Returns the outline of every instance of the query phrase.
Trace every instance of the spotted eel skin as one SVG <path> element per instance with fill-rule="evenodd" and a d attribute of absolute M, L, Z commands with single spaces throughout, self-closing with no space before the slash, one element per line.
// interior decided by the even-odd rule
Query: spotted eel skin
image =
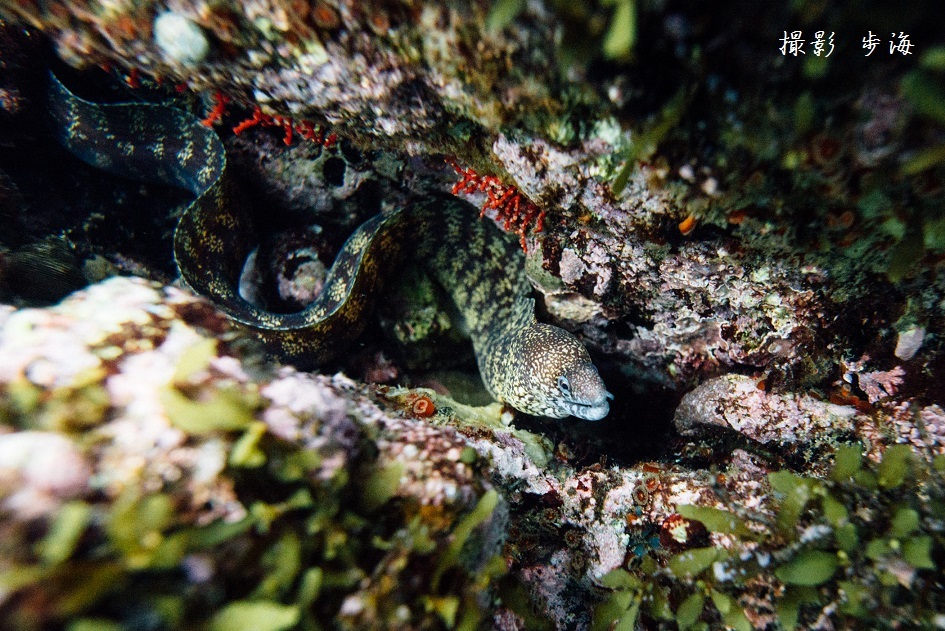
<path fill-rule="evenodd" d="M 174 254 L 179 272 L 188 285 L 242 325 L 253 331 L 284 359 L 302 367 L 312 367 L 340 353 L 364 328 L 366 317 L 386 277 L 413 259 L 449 292 L 469 330 L 483 381 L 493 397 L 527 414 L 560 418 L 570 415 L 597 421 L 609 412 L 610 396 L 584 346 L 568 331 L 535 321 L 533 297 L 524 272 L 524 258 L 516 242 L 489 221 L 479 221 L 477 211 L 468 203 L 447 195 L 417 200 L 396 211 L 375 216 L 355 230 L 336 257 L 320 295 L 303 311 L 287 314 L 269 312 L 239 296 L 238 283 L 245 261 L 255 243 L 252 213 L 228 177 L 225 149 L 217 134 L 187 112 L 163 105 L 139 103 L 97 104 L 80 98 L 51 76 L 48 105 L 59 142 L 74 155 L 94 167 L 129 178 L 172 185 L 193 192 L 197 197 L 182 214 L 174 234 Z"/>

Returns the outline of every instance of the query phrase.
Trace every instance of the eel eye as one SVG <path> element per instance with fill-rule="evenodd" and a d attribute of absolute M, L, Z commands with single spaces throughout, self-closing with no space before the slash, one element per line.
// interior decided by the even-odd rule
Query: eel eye
<path fill-rule="evenodd" d="M 560 391 L 569 397 L 571 392 L 569 380 L 563 376 L 559 376 L 557 380 L 557 384 Z"/>

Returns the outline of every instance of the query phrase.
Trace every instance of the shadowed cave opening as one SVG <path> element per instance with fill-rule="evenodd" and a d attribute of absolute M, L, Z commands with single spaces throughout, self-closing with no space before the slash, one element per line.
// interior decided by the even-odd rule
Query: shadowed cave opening
<path fill-rule="evenodd" d="M 674 439 L 672 424 L 673 414 L 682 395 L 639 375 L 629 375 L 618 363 L 592 351 L 591 355 L 608 389 L 614 396 L 609 414 L 604 419 L 594 422 L 574 418 L 550 419 L 522 416 L 516 418 L 515 425 L 544 435 L 557 445 L 563 442 L 574 457 L 568 462 L 578 468 L 599 463 L 606 466 L 616 464 L 627 465 L 642 461 L 656 461 L 672 458 Z"/>

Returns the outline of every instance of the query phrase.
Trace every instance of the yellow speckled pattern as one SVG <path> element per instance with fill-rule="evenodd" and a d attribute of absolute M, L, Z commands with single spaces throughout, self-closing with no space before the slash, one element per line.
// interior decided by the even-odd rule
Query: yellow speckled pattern
<path fill-rule="evenodd" d="M 329 272 L 322 293 L 303 311 L 287 314 L 269 312 L 243 299 L 237 291 L 242 267 L 255 242 L 252 215 L 227 176 L 225 150 L 216 133 L 185 112 L 164 106 L 143 104 L 95 104 L 76 97 L 53 76 L 48 104 L 63 146 L 91 165 L 124 176 L 186 188 L 198 196 L 181 217 L 174 235 L 174 253 L 181 276 L 197 292 L 209 298 L 233 319 L 251 329 L 286 360 L 304 367 L 312 367 L 343 351 L 360 333 L 385 276 L 396 273 L 408 259 L 418 261 L 449 292 L 468 326 L 485 386 L 499 400 L 530 414 L 561 417 L 571 414 L 595 420 L 607 414 L 609 397 L 584 347 L 568 331 L 534 321 L 534 302 L 518 243 L 489 221 L 480 221 L 475 207 L 447 195 L 424 198 L 392 213 L 375 216 L 360 226 L 344 244 Z"/>

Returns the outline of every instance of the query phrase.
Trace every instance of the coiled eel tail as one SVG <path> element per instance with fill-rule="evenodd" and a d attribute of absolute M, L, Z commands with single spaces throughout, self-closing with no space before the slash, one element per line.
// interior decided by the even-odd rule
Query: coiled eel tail
<path fill-rule="evenodd" d="M 524 258 L 515 241 L 489 221 L 479 221 L 477 211 L 467 203 L 448 195 L 423 198 L 393 212 L 375 216 L 356 229 L 336 257 L 319 296 L 304 310 L 288 314 L 270 312 L 244 299 L 237 289 L 242 268 L 255 242 L 253 216 L 228 174 L 225 148 L 216 133 L 187 112 L 163 105 L 139 103 L 98 104 L 79 98 L 51 74 L 47 103 L 58 142 L 84 162 L 111 173 L 139 180 L 167 184 L 191 191 L 197 197 L 184 211 L 174 232 L 174 255 L 180 275 L 193 290 L 209 299 L 232 319 L 251 330 L 289 362 L 308 368 L 334 357 L 362 332 L 370 309 L 386 278 L 410 259 L 419 263 L 449 292 L 469 330 L 483 382 L 494 398 L 528 414 L 560 418 L 571 415 L 590 420 L 602 419 L 608 412 L 610 396 L 584 346 L 568 331 L 535 321 L 531 289 L 524 272 Z"/>

